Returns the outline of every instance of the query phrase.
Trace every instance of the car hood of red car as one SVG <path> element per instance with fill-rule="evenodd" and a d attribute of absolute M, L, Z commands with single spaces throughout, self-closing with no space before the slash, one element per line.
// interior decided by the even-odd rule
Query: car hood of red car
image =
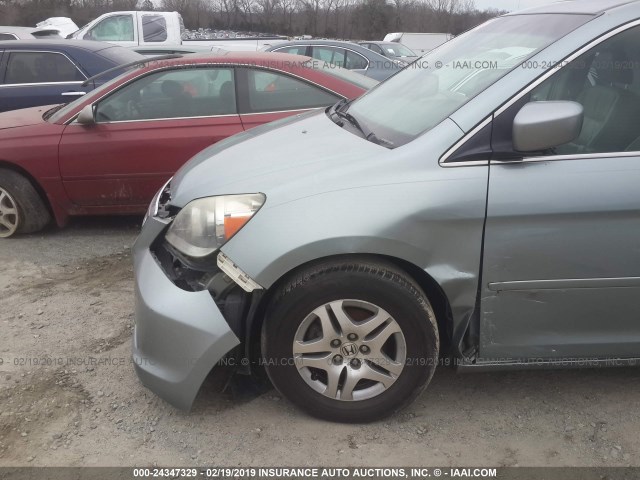
<path fill-rule="evenodd" d="M 0 113 L 0 130 L 33 125 L 44 123 L 43 114 L 55 106 L 56 105 L 50 105 L 48 106 L 43 106 L 17 110 Z"/>

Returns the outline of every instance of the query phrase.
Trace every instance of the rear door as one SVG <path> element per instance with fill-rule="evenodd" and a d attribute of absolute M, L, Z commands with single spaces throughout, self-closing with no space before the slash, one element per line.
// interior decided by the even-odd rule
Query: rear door
<path fill-rule="evenodd" d="M 344 61 L 345 51 L 344 49 L 328 46 L 313 46 L 311 49 L 311 55 L 312 57 L 330 64 L 339 66 L 344 68 Z"/>
<path fill-rule="evenodd" d="M 73 123 L 65 129 L 60 146 L 60 169 L 66 191 L 73 202 L 83 206 L 104 206 L 121 205 L 145 207 L 159 187 L 191 157 L 206 147 L 243 130 L 236 107 L 234 83 L 234 67 L 194 67 L 155 72 L 144 76 L 118 89 L 94 104 L 96 124 L 87 126 Z"/>
<path fill-rule="evenodd" d="M 348 69 L 365 75 L 369 65 L 369 61 L 362 55 L 352 50 L 339 47 L 329 46 L 313 46 L 311 53 L 312 57 L 340 67 Z"/>
<path fill-rule="evenodd" d="M 5 111 L 44 105 L 66 103 L 75 99 L 91 89 L 91 87 L 82 87 L 82 83 L 86 80 L 86 76 L 70 57 L 60 52 L 16 50 L 7 49 L 3 57 L 4 70 L 0 90 L 0 111 Z"/>
<path fill-rule="evenodd" d="M 320 86 L 286 74 L 282 72 L 268 69 L 254 68 L 238 68 L 238 98 L 241 118 L 244 128 L 248 129 L 259 125 L 303 112 L 310 109 L 324 107 L 336 103 L 341 97 L 324 89 Z"/>

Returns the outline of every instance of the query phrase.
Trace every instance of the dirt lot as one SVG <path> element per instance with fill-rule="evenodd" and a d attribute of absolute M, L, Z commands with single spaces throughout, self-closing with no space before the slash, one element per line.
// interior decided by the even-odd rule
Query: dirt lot
<path fill-rule="evenodd" d="M 129 360 L 133 304 L 132 270 L 129 251 L 137 232 L 139 219 L 80 219 L 66 229 L 0 243 L 0 450 L 0 465 L 86 466 L 215 465 L 303 466 L 307 465 L 366 466 L 394 465 L 581 466 L 640 466 L 640 369 L 529 372 L 459 375 L 449 370 L 438 371 L 429 390 L 409 409 L 383 422 L 362 426 L 330 424 L 307 417 L 270 389 L 228 378 L 227 372 L 214 373 L 205 383 L 190 414 L 178 411 L 159 399 L 139 384 Z M 88 364 L 90 356 L 103 363 Z M 40 366 L 44 358 L 55 361 Z"/>

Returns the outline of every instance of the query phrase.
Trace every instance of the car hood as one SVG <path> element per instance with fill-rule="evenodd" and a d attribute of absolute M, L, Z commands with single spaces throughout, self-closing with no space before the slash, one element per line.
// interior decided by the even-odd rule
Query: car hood
<path fill-rule="evenodd" d="M 5 129 L 34 125 L 44 123 L 43 114 L 48 110 L 56 106 L 57 105 L 51 105 L 47 106 L 44 106 L 28 108 L 0 113 L 0 130 Z"/>
<path fill-rule="evenodd" d="M 286 119 L 258 127 L 230 138 L 204 150 L 194 157 L 178 171 L 171 183 L 172 204 L 181 208 L 195 198 L 217 195 L 261 192 L 267 194 L 271 205 L 330 190 L 349 187 L 355 177 L 348 172 L 358 171 L 363 165 L 371 165 L 377 157 L 388 155 L 389 150 L 341 128 L 328 118 L 324 110 Z M 329 179 L 338 169 L 340 173 L 336 178 Z M 342 165 L 341 169 L 331 168 Z"/>

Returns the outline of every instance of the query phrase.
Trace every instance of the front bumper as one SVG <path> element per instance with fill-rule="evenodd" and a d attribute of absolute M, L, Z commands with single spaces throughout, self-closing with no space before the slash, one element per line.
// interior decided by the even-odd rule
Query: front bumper
<path fill-rule="evenodd" d="M 135 326 L 133 340 L 133 359 L 136 372 L 143 384 L 160 397 L 178 408 L 189 410 L 202 383 L 209 372 L 222 357 L 241 342 L 230 328 L 208 291 L 189 292 L 174 285 L 166 275 L 150 251 L 150 246 L 167 225 L 157 218 L 149 216 L 133 248 L 136 304 L 135 311 Z"/>

